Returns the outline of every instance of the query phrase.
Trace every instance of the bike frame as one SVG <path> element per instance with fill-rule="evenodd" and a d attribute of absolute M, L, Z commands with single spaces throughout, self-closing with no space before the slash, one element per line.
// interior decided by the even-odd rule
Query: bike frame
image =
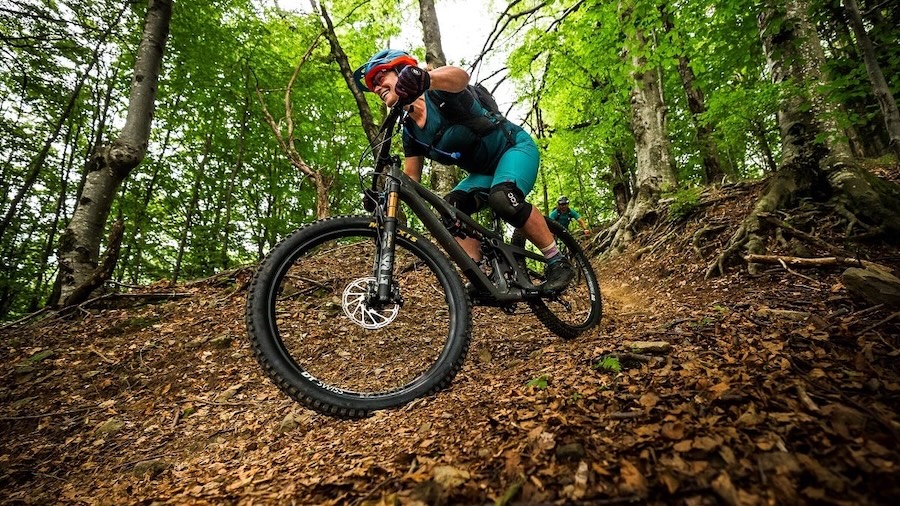
<path fill-rule="evenodd" d="M 526 272 L 518 268 L 516 257 L 523 257 L 545 262 L 544 256 L 506 242 L 502 234 L 502 224 L 494 215 L 495 230 L 487 229 L 431 191 L 409 177 L 403 172 L 399 157 L 388 153 L 394 126 L 398 123 L 400 113 L 395 109 L 389 113 L 382 130 L 387 129 L 377 165 L 373 191 L 379 177 L 384 177 L 383 206 L 376 206 L 375 214 L 380 224 L 380 238 L 374 274 L 377 289 L 372 302 L 379 304 L 393 303 L 392 285 L 395 241 L 401 202 L 406 204 L 467 278 L 489 300 L 481 300 L 482 304 L 502 306 L 540 297 L 541 293 L 532 283 Z M 481 269 L 462 247 L 444 224 L 449 223 L 460 223 L 466 234 L 480 241 L 483 252 L 495 257 L 496 285 Z M 503 273 L 503 269 L 515 275 L 511 283 Z"/>

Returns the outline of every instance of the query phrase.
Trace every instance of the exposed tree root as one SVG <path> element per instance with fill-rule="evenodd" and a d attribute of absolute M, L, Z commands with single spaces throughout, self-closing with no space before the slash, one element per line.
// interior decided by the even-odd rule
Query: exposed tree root
<path fill-rule="evenodd" d="M 719 232 L 724 230 L 728 227 L 725 225 L 708 225 L 696 231 L 693 235 L 691 244 L 694 250 L 701 259 L 704 257 L 701 242 L 705 235 Z"/>
<path fill-rule="evenodd" d="M 599 234 L 592 242 L 591 251 L 599 251 L 603 255 L 615 255 L 621 252 L 629 242 L 633 239 L 637 232 L 654 219 L 657 215 L 655 206 L 658 201 L 659 194 L 647 189 L 641 189 L 630 202 L 624 214 L 609 228 Z"/>
<path fill-rule="evenodd" d="M 817 247 L 822 248 L 837 256 L 852 257 L 846 250 L 833 246 L 813 235 L 802 231 L 774 217 L 774 213 L 803 198 L 809 198 L 814 202 L 830 206 L 846 225 L 844 237 L 849 239 L 854 230 L 862 229 L 867 236 L 876 231 L 880 235 L 889 235 L 895 238 L 900 230 L 900 186 L 873 176 L 855 164 L 845 161 L 826 158 L 820 161 L 821 169 L 815 166 L 809 161 L 798 160 L 780 170 L 771 181 L 767 190 L 756 203 L 753 210 L 737 229 L 720 255 L 708 266 L 706 278 L 724 274 L 727 264 L 738 257 L 759 258 L 767 254 L 768 229 L 774 226 Z M 748 272 L 752 275 L 758 274 L 761 268 L 759 263 L 754 261 L 747 264 Z"/>

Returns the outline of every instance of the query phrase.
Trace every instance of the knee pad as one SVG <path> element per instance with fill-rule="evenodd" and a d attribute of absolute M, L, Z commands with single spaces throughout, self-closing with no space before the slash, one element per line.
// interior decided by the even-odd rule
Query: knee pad
<path fill-rule="evenodd" d="M 444 200 L 451 205 L 466 214 L 471 215 L 478 211 L 483 206 L 484 202 L 473 192 L 467 192 L 460 190 L 453 190 L 444 197 Z"/>
<path fill-rule="evenodd" d="M 517 228 L 521 228 L 527 221 L 530 216 L 532 209 L 532 205 L 525 201 L 524 193 L 512 182 L 507 182 L 496 185 L 491 188 L 488 200 L 489 205 L 504 221 Z"/>

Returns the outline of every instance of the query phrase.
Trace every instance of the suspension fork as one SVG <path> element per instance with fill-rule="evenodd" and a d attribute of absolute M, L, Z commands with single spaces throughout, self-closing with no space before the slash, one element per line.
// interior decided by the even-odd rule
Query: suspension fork
<path fill-rule="evenodd" d="M 385 191 L 386 197 L 384 214 L 380 229 L 376 232 L 380 234 L 380 240 L 376 254 L 375 277 L 376 281 L 375 288 L 371 302 L 375 304 L 387 304 L 395 302 L 395 294 L 393 288 L 393 270 L 395 259 L 396 238 L 400 203 L 399 193 L 400 189 L 400 180 L 389 176 L 385 183 Z"/>

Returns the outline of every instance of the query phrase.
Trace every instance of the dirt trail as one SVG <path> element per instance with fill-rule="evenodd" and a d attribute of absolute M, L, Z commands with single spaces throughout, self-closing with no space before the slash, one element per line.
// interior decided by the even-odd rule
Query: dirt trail
<path fill-rule="evenodd" d="M 600 329 L 567 343 L 549 334 L 527 311 L 513 317 L 493 309 L 477 308 L 470 358 L 450 389 L 432 397 L 358 421 L 335 420 L 312 413 L 287 400 L 262 374 L 251 354 L 243 326 L 246 274 L 181 288 L 187 298 L 126 309 L 90 310 L 73 318 L 0 331 L 0 491 L 2 504 L 354 504 L 619 503 L 637 501 L 659 504 L 896 504 L 900 498 L 900 385 L 897 361 L 900 327 L 887 310 L 854 302 L 839 285 L 837 271 L 807 272 L 808 280 L 780 271 L 753 280 L 740 275 L 703 281 L 704 260 L 688 246 L 698 225 L 688 224 L 677 238 L 636 259 L 633 250 L 599 267 L 606 311 Z M 663 341 L 671 348 L 661 352 L 634 352 L 633 341 Z M 711 221 L 730 212 L 710 207 L 703 218 Z M 635 249 L 654 244 L 660 236 L 647 236 Z"/>

